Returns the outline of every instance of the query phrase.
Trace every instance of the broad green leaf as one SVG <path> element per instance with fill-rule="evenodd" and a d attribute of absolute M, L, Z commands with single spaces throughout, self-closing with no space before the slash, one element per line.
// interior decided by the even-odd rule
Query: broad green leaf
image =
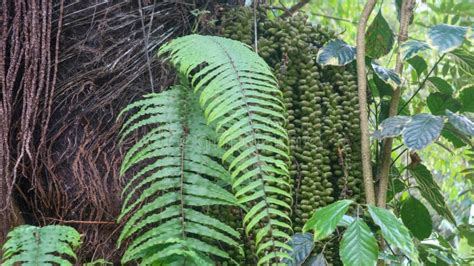
<path fill-rule="evenodd" d="M 395 72 L 393 70 L 387 69 L 377 64 L 376 62 L 372 61 L 371 64 L 372 68 L 377 76 L 386 83 L 388 84 L 394 89 L 401 85 L 401 80 L 399 75 Z"/>
<path fill-rule="evenodd" d="M 406 125 L 402 133 L 404 144 L 409 148 L 415 150 L 419 150 L 425 147 L 432 142 L 436 140 L 439 136 L 444 125 L 443 120 L 441 117 L 434 116 L 430 114 L 417 114 L 411 118 L 411 119 Z"/>
<path fill-rule="evenodd" d="M 449 52 L 461 46 L 466 37 L 466 34 L 469 32 L 467 27 L 456 26 L 443 24 L 439 24 L 432 27 L 428 30 L 428 34 L 427 39 L 430 46 L 436 48 L 441 53 Z"/>
<path fill-rule="evenodd" d="M 401 52 L 403 55 L 403 60 L 407 60 L 411 58 L 420 52 L 425 50 L 430 49 L 430 47 L 427 43 L 419 41 L 414 40 L 410 40 L 408 41 L 407 41 L 401 45 Z"/>
<path fill-rule="evenodd" d="M 435 182 L 431 173 L 423 164 L 417 164 L 408 166 L 408 169 L 412 175 L 415 180 L 422 195 L 433 208 L 436 212 L 442 216 L 450 222 L 456 224 L 455 218 L 451 212 L 446 204 L 440 188 L 436 182 Z"/>
<path fill-rule="evenodd" d="M 380 10 L 368 28 L 365 35 L 366 45 L 366 52 L 367 56 L 374 59 L 379 58 L 389 53 L 393 47 L 394 41 L 394 34 L 390 26 L 384 18 L 381 9 Z"/>
<path fill-rule="evenodd" d="M 347 211 L 350 205 L 354 201 L 350 200 L 340 200 L 324 207 L 317 209 L 310 219 L 306 223 L 303 228 L 303 232 L 314 231 L 314 240 L 320 240 L 325 238 L 332 234 L 336 228 L 339 222 Z"/>
<path fill-rule="evenodd" d="M 347 215 L 343 215 L 343 216 L 339 223 L 338 222 L 338 226 L 347 227 L 354 221 L 354 218 L 351 216 Z"/>
<path fill-rule="evenodd" d="M 462 133 L 457 134 L 457 132 L 453 132 L 453 131 L 457 131 L 454 127 L 448 123 L 449 124 L 445 124 L 445 126 L 442 131 L 441 136 L 451 142 L 455 148 L 459 148 L 467 145 L 469 143 L 467 143 L 458 135 Z"/>
<path fill-rule="evenodd" d="M 369 213 L 373 220 L 380 228 L 384 238 L 389 244 L 394 246 L 398 248 L 412 261 L 416 263 L 418 262 L 418 254 L 416 250 L 410 234 L 407 228 L 403 224 L 393 213 L 386 209 L 373 206 L 369 205 L 368 207 Z"/>
<path fill-rule="evenodd" d="M 470 85 L 461 89 L 461 91 L 459 93 L 459 98 L 462 104 L 461 112 L 474 112 L 474 85 Z"/>
<path fill-rule="evenodd" d="M 373 75 L 373 81 L 376 87 L 380 98 L 384 98 L 384 96 L 392 96 L 393 94 L 393 87 L 385 82 L 377 75 Z"/>
<path fill-rule="evenodd" d="M 471 247 L 474 246 L 474 225 L 470 224 L 461 224 L 458 228 L 460 235 L 466 239 Z"/>
<path fill-rule="evenodd" d="M 317 58 L 317 63 L 323 66 L 328 65 L 333 65 L 340 66 L 345 65 L 355 60 L 356 49 L 345 42 L 339 39 L 335 39 L 328 42 L 318 51 Z"/>
<path fill-rule="evenodd" d="M 445 111 L 448 110 L 455 112 L 459 110 L 461 107 L 461 103 L 457 100 L 453 98 L 449 95 L 437 92 L 430 94 L 427 99 L 427 103 L 428 107 L 433 115 L 441 115 L 445 114 Z"/>
<path fill-rule="evenodd" d="M 303 264 L 313 251 L 314 245 L 313 235 L 310 233 L 295 233 L 287 244 L 292 247 L 292 251 L 288 253 L 292 260 L 286 259 L 283 261 L 286 265 L 291 266 L 295 266 Z"/>
<path fill-rule="evenodd" d="M 343 263 L 348 266 L 364 266 L 375 265 L 377 261 L 378 255 L 378 248 L 377 241 L 374 236 L 367 224 L 361 219 L 357 218 L 347 229 L 344 234 L 340 246 L 340 256 Z"/>
<path fill-rule="evenodd" d="M 395 116 L 386 119 L 379 125 L 379 129 L 374 132 L 373 136 L 378 139 L 390 138 L 395 137 L 401 134 L 407 124 L 411 121 L 411 117 L 405 116 Z"/>
<path fill-rule="evenodd" d="M 439 92 L 450 95 L 453 93 L 453 89 L 451 85 L 443 79 L 438 77 L 431 77 L 427 79 L 427 84 L 430 85 L 438 90 Z"/>
<path fill-rule="evenodd" d="M 466 75 L 473 76 L 474 74 L 474 54 L 466 50 L 467 49 L 458 48 L 448 53 L 449 58 L 450 58 L 452 63 L 464 71 L 463 74 L 468 74 Z"/>
<path fill-rule="evenodd" d="M 446 110 L 446 114 L 448 118 L 448 122 L 461 132 L 469 136 L 474 136 L 474 124 L 470 119 L 466 117 L 461 115 L 457 115 L 452 112 L 448 110 Z"/>
<path fill-rule="evenodd" d="M 432 231 L 432 222 L 431 217 L 427 208 L 417 199 L 411 196 L 403 202 L 400 214 L 402 220 L 405 225 L 411 232 L 414 236 L 420 240 L 422 240 L 429 237 Z"/>
<path fill-rule="evenodd" d="M 421 57 L 417 55 L 407 60 L 407 62 L 414 68 L 417 73 L 418 77 L 426 70 L 428 66 L 425 60 Z"/>

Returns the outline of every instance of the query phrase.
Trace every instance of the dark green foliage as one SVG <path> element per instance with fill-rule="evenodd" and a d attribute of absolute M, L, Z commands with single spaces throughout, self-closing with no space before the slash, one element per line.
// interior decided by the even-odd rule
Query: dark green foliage
<path fill-rule="evenodd" d="M 421 240 L 429 237 L 432 231 L 433 224 L 428 209 L 419 200 L 412 196 L 411 196 L 403 202 L 400 214 L 402 220 L 405 225 L 411 232 L 415 237 Z"/>
<path fill-rule="evenodd" d="M 170 60 L 182 75 L 191 79 L 191 85 L 199 97 L 199 103 L 203 109 L 207 123 L 212 125 L 219 134 L 218 145 L 226 150 L 220 159 L 229 162 L 228 170 L 231 176 L 232 188 L 239 204 L 246 207 L 243 221 L 246 234 L 254 234 L 258 264 L 272 263 L 283 257 L 288 257 L 286 250 L 292 250 L 285 242 L 290 239 L 291 221 L 289 216 L 291 197 L 291 188 L 287 181 L 289 172 L 286 162 L 289 158 L 288 144 L 288 135 L 284 125 L 286 119 L 280 91 L 268 65 L 251 50 L 240 42 L 220 37 L 195 35 L 188 35 L 174 40 L 161 48 L 159 54 L 168 55 Z"/>
<path fill-rule="evenodd" d="M 51 225 L 43 227 L 39 227 L 28 225 L 23 225 L 17 227 L 8 233 L 7 240 L 3 246 L 3 260 L 2 265 L 6 266 L 11 265 L 52 265 L 53 263 L 59 265 L 73 265 L 72 259 L 77 259 L 74 250 L 79 247 L 81 241 L 79 233 L 73 227 L 58 225 Z"/>
<path fill-rule="evenodd" d="M 383 16 L 380 9 L 378 13 L 368 28 L 365 36 L 366 42 L 366 46 L 367 56 L 376 59 L 388 54 L 391 50 L 394 44 L 395 36 L 388 23 Z"/>
<path fill-rule="evenodd" d="M 416 181 L 422 196 L 426 199 L 431 206 L 442 216 L 446 219 L 453 224 L 456 224 L 455 218 L 449 209 L 446 204 L 440 188 L 434 180 L 432 175 L 430 171 L 424 165 L 420 164 L 410 165 L 408 169 Z"/>

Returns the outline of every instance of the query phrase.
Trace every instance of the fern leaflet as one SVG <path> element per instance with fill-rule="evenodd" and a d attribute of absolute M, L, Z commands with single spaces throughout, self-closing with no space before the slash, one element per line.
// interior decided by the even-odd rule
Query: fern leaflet
<path fill-rule="evenodd" d="M 249 206 L 244 221 L 247 233 L 254 232 L 260 264 L 271 263 L 288 256 L 285 250 L 292 250 L 285 242 L 291 238 L 286 232 L 291 231 L 291 221 L 287 214 L 291 209 L 287 202 L 291 202 L 290 187 L 286 180 L 288 176 L 288 135 L 283 126 L 286 120 L 284 106 L 281 100 L 281 92 L 273 75 L 267 64 L 247 46 L 239 42 L 215 36 L 188 35 L 174 40 L 161 48 L 159 53 L 169 55 L 170 61 L 177 67 L 181 74 L 191 78 L 191 83 L 199 97 L 199 101 L 204 110 L 208 124 L 213 124 L 220 135 L 218 145 L 227 149 L 221 158 L 230 162 L 230 169 L 233 188 L 240 204 Z"/>

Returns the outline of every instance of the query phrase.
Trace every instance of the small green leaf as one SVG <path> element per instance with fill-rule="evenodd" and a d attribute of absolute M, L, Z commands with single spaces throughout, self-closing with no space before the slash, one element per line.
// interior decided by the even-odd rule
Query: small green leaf
<path fill-rule="evenodd" d="M 327 266 L 328 264 L 323 254 L 321 253 L 317 255 L 314 255 L 308 258 L 302 266 Z"/>
<path fill-rule="evenodd" d="M 418 254 L 416 250 L 413 242 L 408 230 L 399 219 L 392 214 L 389 210 L 369 205 L 368 207 L 369 213 L 374 221 L 380 228 L 383 235 L 385 239 L 389 244 L 399 248 L 407 257 L 414 262 L 418 262 Z"/>
<path fill-rule="evenodd" d="M 420 201 L 415 198 L 411 196 L 403 202 L 400 214 L 402 220 L 405 225 L 411 232 L 418 239 L 422 240 L 430 236 L 432 229 L 433 224 L 428 210 Z"/>
<path fill-rule="evenodd" d="M 381 9 L 368 28 L 365 36 L 366 42 L 366 50 L 367 56 L 375 59 L 383 56 L 389 53 L 393 47 L 394 41 L 394 34 L 392 30 L 387 22 L 383 16 L 381 11 Z"/>
<path fill-rule="evenodd" d="M 461 112 L 474 112 L 474 85 L 470 85 L 461 89 L 461 90 L 459 94 L 459 98 L 461 101 L 462 105 Z"/>
<path fill-rule="evenodd" d="M 461 103 L 458 100 L 454 99 L 449 95 L 444 94 L 442 93 L 436 92 L 431 94 L 430 94 L 427 99 L 427 103 L 428 107 L 433 115 L 443 115 L 445 112 L 445 110 L 449 110 L 454 112 L 458 111 L 461 107 Z"/>
<path fill-rule="evenodd" d="M 292 247 L 292 250 L 288 253 L 292 260 L 288 259 L 284 259 L 283 261 L 286 265 L 291 266 L 295 266 L 303 264 L 311 253 L 313 251 L 314 245 L 313 234 L 309 233 L 300 234 L 302 233 L 296 233 L 287 244 Z"/>
<path fill-rule="evenodd" d="M 451 85 L 443 79 L 438 77 L 431 77 L 427 79 L 428 85 L 430 85 L 438 90 L 439 92 L 450 95 L 453 93 L 453 89 Z"/>
<path fill-rule="evenodd" d="M 445 202 L 440 188 L 436 182 L 435 182 L 431 173 L 423 164 L 417 164 L 408 166 L 408 169 L 416 181 L 421 194 L 436 211 L 439 214 L 445 218 L 451 223 L 456 224 L 456 222 L 453 215 L 447 206 Z"/>
<path fill-rule="evenodd" d="M 419 41 L 413 40 L 409 40 L 401 45 L 401 52 L 403 55 L 403 60 L 407 60 L 411 58 L 420 52 L 425 50 L 430 49 L 430 46 L 426 43 Z"/>
<path fill-rule="evenodd" d="M 443 24 L 439 24 L 432 27 L 428 30 L 428 34 L 427 39 L 430 46 L 436 48 L 441 53 L 449 52 L 461 46 L 468 32 L 468 28 L 466 27 L 456 26 Z"/>
<path fill-rule="evenodd" d="M 401 79 L 399 75 L 395 72 L 393 70 L 387 69 L 377 64 L 376 62 L 372 61 L 371 64 L 372 68 L 377 76 L 386 83 L 388 84 L 394 89 L 401 85 Z"/>
<path fill-rule="evenodd" d="M 471 120 L 466 117 L 461 115 L 457 115 L 452 112 L 448 110 L 446 110 L 446 114 L 448 117 L 448 122 L 461 132 L 469 136 L 474 136 L 474 124 Z"/>
<path fill-rule="evenodd" d="M 451 142 L 455 148 L 459 148 L 467 145 L 467 144 L 463 139 L 458 136 L 457 132 L 453 132 L 453 130 L 455 130 L 453 126 L 449 124 L 446 124 L 442 131 L 441 136 Z"/>
<path fill-rule="evenodd" d="M 317 209 L 313 215 L 306 223 L 303 228 L 303 231 L 306 232 L 312 230 L 314 231 L 314 239 L 319 240 L 323 239 L 331 235 L 336 228 L 339 222 L 347 211 L 350 205 L 354 201 L 350 200 L 340 200 L 324 207 Z"/>
<path fill-rule="evenodd" d="M 407 60 L 407 62 L 414 68 L 417 73 L 418 77 L 428 68 L 426 61 L 421 57 L 417 55 Z"/>
<path fill-rule="evenodd" d="M 355 60 L 356 51 L 355 47 L 352 47 L 342 40 L 338 39 L 330 41 L 323 46 L 318 52 L 317 57 L 317 63 L 323 66 L 328 65 L 333 65 L 340 66 L 345 65 Z"/>
<path fill-rule="evenodd" d="M 377 261 L 378 255 L 378 248 L 377 241 L 371 231 L 367 224 L 361 219 L 357 218 L 347 229 L 344 234 L 341 242 L 340 251 L 340 256 L 343 263 L 348 266 L 364 266 L 375 265 Z"/>
<path fill-rule="evenodd" d="M 373 75 L 373 80 L 378 92 L 380 98 L 382 98 L 385 96 L 392 96 L 393 94 L 393 90 L 392 86 L 386 83 L 377 75 Z"/>
<path fill-rule="evenodd" d="M 402 133 L 404 144 L 409 148 L 415 150 L 419 150 L 425 147 L 432 142 L 438 138 L 444 125 L 443 120 L 441 117 L 434 116 L 430 114 L 417 114 L 411 118 L 411 119 L 406 125 Z"/>

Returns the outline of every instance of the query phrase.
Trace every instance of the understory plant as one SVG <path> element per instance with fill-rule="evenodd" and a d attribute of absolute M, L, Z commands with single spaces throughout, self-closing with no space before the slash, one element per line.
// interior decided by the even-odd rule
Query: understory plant
<path fill-rule="evenodd" d="M 290 187 L 287 182 L 289 153 L 287 132 L 283 126 L 286 119 L 280 91 L 274 77 L 267 64 L 247 46 L 239 42 L 215 36 L 190 35 L 176 39 L 160 49 L 160 55 L 166 55 L 182 76 L 183 85 L 147 97 L 128 106 L 124 111 L 138 109 L 127 118 L 122 131 L 122 137 L 126 138 L 131 132 L 145 126 L 151 126 L 150 131 L 128 151 L 121 168 L 122 173 L 138 169 L 124 190 L 125 196 L 122 212 L 119 219 L 129 216 L 118 243 L 133 236 L 123 258 L 123 262 L 138 260 L 145 264 L 181 264 L 192 263 L 198 265 L 212 264 L 212 256 L 229 259 L 223 245 L 239 247 L 239 235 L 217 217 L 211 217 L 204 210 L 215 205 L 238 205 L 245 213 L 243 224 L 246 234 L 254 237 L 259 264 L 275 263 L 283 257 L 289 257 L 286 251 L 292 249 L 285 243 L 290 239 L 291 223 L 289 216 L 290 206 L 283 198 L 291 198 Z"/>
<path fill-rule="evenodd" d="M 7 240 L 2 247 L 3 251 L 2 265 L 50 265 L 54 264 L 61 265 L 74 265 L 74 262 L 77 258 L 74 251 L 80 246 L 81 240 L 79 233 L 73 227 L 58 225 L 50 225 L 42 227 L 38 227 L 30 225 L 20 225 L 8 233 Z"/>

